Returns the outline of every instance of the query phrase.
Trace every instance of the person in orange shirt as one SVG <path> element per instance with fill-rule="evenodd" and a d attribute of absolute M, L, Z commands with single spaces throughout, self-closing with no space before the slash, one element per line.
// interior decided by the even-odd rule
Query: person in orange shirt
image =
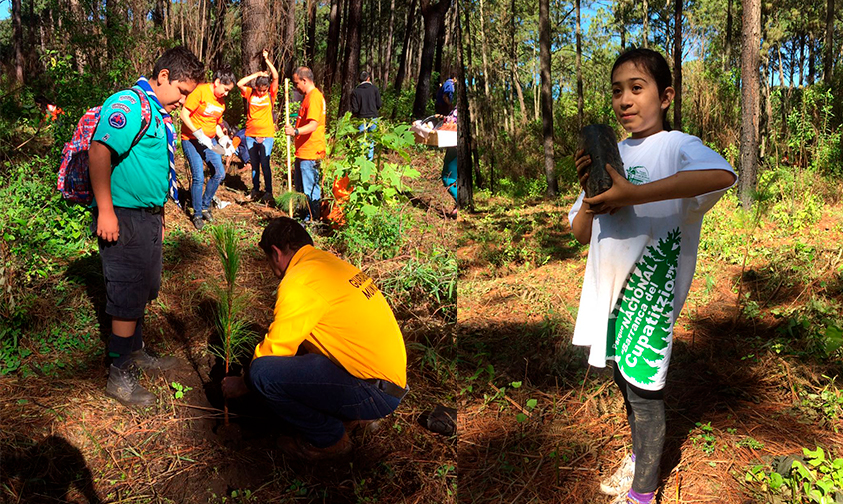
<path fill-rule="evenodd" d="M 234 87 L 235 77 L 228 66 L 216 70 L 213 82 L 197 86 L 187 99 L 180 113 L 182 123 L 181 134 L 182 148 L 190 166 L 192 179 L 191 190 L 192 205 L 194 211 L 192 221 L 197 230 L 202 229 L 204 222 L 213 220 L 210 206 L 216 191 L 226 174 L 221 155 L 213 150 L 217 145 L 230 149 L 231 141 L 221 126 L 222 116 L 225 110 L 225 98 Z M 214 173 L 205 186 L 204 164 L 203 159 L 213 167 Z"/>
<path fill-rule="evenodd" d="M 223 394 L 229 399 L 245 395 L 251 390 L 257 393 L 277 416 L 296 429 L 300 436 L 280 439 L 281 450 L 299 458 L 317 460 L 343 455 L 353 448 L 347 431 L 360 427 L 372 431 L 377 425 L 377 420 L 390 414 L 396 409 L 407 392 L 406 349 L 400 328 L 386 299 L 370 277 L 354 266 L 328 252 L 314 248 L 312 238 L 300 224 L 288 216 L 271 220 L 263 232 L 259 245 L 266 255 L 273 273 L 280 279 L 272 324 L 264 339 L 256 346 L 247 377 L 225 377 L 222 383 Z"/>
<path fill-rule="evenodd" d="M 279 76 L 276 69 L 269 59 L 268 50 L 264 49 L 262 53 L 265 63 L 271 74 L 265 71 L 257 72 L 243 78 L 237 83 L 242 95 L 247 101 L 246 144 L 251 162 L 253 187 L 248 199 L 256 202 L 260 196 L 260 173 L 263 171 L 265 191 L 260 201 L 270 204 L 274 203 L 272 187 L 272 177 L 270 165 L 270 156 L 274 142 L 275 128 L 272 113 L 272 108 L 277 95 Z M 254 79 L 253 86 L 247 85 Z"/>
<path fill-rule="evenodd" d="M 325 157 L 326 151 L 325 125 L 326 121 L 326 104 L 323 94 L 315 86 L 313 80 L 313 73 L 308 67 L 298 67 L 293 75 L 293 82 L 297 90 L 304 95 L 295 127 L 286 124 L 284 133 L 295 138 L 295 154 L 296 158 L 294 176 L 295 190 L 306 194 L 309 207 L 309 215 L 305 216 L 304 221 L 319 221 L 321 213 L 320 160 Z"/>

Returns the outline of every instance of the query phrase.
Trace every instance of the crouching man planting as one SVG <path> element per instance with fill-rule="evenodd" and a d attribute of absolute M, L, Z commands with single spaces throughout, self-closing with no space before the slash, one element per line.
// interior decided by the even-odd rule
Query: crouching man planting
<path fill-rule="evenodd" d="M 316 249 L 308 232 L 294 219 L 282 217 L 269 222 L 258 245 L 266 254 L 273 273 L 280 279 L 273 321 L 264 339 L 257 345 L 247 378 L 226 377 L 222 385 L 226 398 L 242 397 L 250 389 L 262 397 L 275 414 L 297 430 L 298 437 L 282 438 L 280 446 L 288 454 L 311 461 L 347 454 L 353 446 L 346 431 L 384 417 L 395 410 L 408 390 L 406 375 L 406 352 L 403 338 L 392 311 L 383 295 L 368 276 L 355 267 L 330 253 Z"/>

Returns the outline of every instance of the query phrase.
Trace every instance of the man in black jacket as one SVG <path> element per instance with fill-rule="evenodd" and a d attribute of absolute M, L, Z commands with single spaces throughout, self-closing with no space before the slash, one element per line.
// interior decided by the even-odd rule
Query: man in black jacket
<path fill-rule="evenodd" d="M 379 89 L 371 83 L 371 75 L 366 71 L 360 72 L 360 79 L 361 83 L 353 90 L 351 97 L 351 107 L 352 117 L 362 119 L 359 129 L 362 132 L 372 132 L 376 130 L 378 119 L 378 112 L 382 105 L 381 97 Z M 370 148 L 368 154 L 368 159 L 373 160 L 374 142 L 370 142 Z"/>

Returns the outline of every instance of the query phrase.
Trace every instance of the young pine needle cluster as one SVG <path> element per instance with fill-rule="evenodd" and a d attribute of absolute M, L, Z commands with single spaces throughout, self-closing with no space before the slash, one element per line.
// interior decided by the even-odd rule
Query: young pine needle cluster
<path fill-rule="evenodd" d="M 218 300 L 217 318 L 216 323 L 222 342 L 218 345 L 210 345 L 209 349 L 213 355 L 220 357 L 225 363 L 225 372 L 229 372 L 230 363 L 246 355 L 252 348 L 253 332 L 249 330 L 248 323 L 242 315 L 248 304 L 248 297 L 246 293 L 238 291 L 236 283 L 237 274 L 240 264 L 241 255 L 239 247 L 239 238 L 233 227 L 226 225 L 218 225 L 211 229 L 216 251 L 223 267 L 224 282 L 215 287 Z"/>

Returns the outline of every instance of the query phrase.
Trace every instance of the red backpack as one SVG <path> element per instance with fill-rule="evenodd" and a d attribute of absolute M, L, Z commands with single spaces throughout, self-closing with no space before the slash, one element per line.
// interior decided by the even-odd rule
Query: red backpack
<path fill-rule="evenodd" d="M 86 205 L 91 203 L 94 197 L 90 181 L 89 170 L 89 156 L 88 151 L 100 117 L 101 105 L 90 109 L 83 115 L 78 124 L 70 141 L 64 145 L 58 176 L 57 188 L 65 199 L 72 202 Z M 135 146 L 146 132 L 151 122 L 151 114 L 150 103 L 141 90 L 130 88 L 138 97 L 140 101 L 142 118 L 140 131 L 134 139 L 130 148 Z"/>

